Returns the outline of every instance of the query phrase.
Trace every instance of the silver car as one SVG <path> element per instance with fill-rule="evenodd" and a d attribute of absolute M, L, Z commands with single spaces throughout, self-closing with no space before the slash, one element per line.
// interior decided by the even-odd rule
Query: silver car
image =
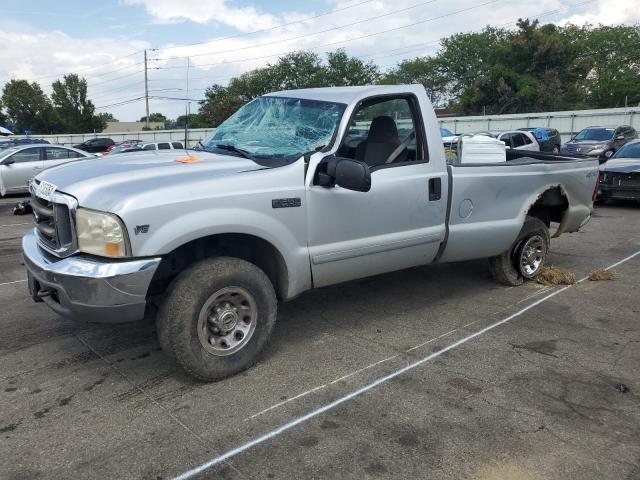
<path fill-rule="evenodd" d="M 95 157 L 91 154 L 71 147 L 45 144 L 39 145 L 30 144 L 8 148 L 0 151 L 0 197 L 10 193 L 28 192 L 28 181 L 42 170 L 78 159 Z"/>

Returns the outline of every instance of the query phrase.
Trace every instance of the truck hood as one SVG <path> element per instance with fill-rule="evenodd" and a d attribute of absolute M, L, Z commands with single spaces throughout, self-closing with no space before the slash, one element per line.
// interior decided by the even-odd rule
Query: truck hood
<path fill-rule="evenodd" d="M 197 151 L 169 150 L 126 153 L 99 158 L 72 162 L 43 171 L 35 178 L 54 184 L 58 190 L 73 196 L 79 201 L 80 205 L 94 206 L 86 204 L 89 199 L 101 198 L 100 207 L 104 208 L 109 204 L 144 191 L 160 189 L 167 186 L 191 185 L 203 180 L 267 168 L 248 159 L 236 156 Z"/>

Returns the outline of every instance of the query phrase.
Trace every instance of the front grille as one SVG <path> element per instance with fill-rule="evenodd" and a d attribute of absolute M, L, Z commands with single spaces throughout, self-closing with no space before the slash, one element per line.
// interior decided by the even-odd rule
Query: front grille
<path fill-rule="evenodd" d="M 38 241 L 44 249 L 59 256 L 64 256 L 72 252 L 74 242 L 72 213 L 68 205 L 64 203 L 52 202 L 46 200 L 38 197 L 32 191 L 31 200 L 31 204 L 33 211 L 33 219 L 36 229 Z"/>
<path fill-rule="evenodd" d="M 567 153 L 576 153 L 580 147 L 578 145 L 572 144 L 565 144 L 565 146 L 564 146 Z"/>

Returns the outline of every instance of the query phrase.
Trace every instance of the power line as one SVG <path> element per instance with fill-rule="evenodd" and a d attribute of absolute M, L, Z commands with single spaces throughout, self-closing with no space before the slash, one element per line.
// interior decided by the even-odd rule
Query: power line
<path fill-rule="evenodd" d="M 238 38 L 260 33 L 271 31 L 291 25 L 303 23 L 308 21 L 333 14 L 365 4 L 370 3 L 376 0 L 366 0 L 361 2 L 336 9 L 312 16 L 286 23 L 281 24 L 273 27 L 243 33 L 214 39 L 213 40 L 203 41 L 189 44 L 175 45 L 167 47 L 161 47 L 156 50 L 165 50 L 189 47 L 212 43 L 216 43 L 225 40 Z"/>
<path fill-rule="evenodd" d="M 401 9 L 396 10 L 379 15 L 360 20 L 343 25 L 331 27 L 331 28 L 289 38 L 260 43 L 254 45 L 213 52 L 189 55 L 188 57 L 196 57 L 235 52 L 242 50 L 246 50 L 280 43 L 288 42 L 337 30 L 368 22 L 407 11 L 424 5 L 433 3 L 438 0 L 429 0 Z M 154 59 L 158 61 L 186 58 L 187 56 L 171 56 L 173 57 Z M 493 3 L 501 0 L 491 0 L 482 5 Z"/>

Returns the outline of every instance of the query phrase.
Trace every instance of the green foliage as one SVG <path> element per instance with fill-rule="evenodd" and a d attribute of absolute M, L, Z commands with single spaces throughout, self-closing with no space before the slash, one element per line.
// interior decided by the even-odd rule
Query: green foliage
<path fill-rule="evenodd" d="M 103 121 L 105 125 L 105 127 L 107 122 L 118 122 L 119 120 L 114 117 L 113 114 L 107 112 L 103 112 L 103 113 L 96 114 L 102 123 Z"/>
<path fill-rule="evenodd" d="M 201 104 L 199 112 L 207 127 L 216 127 L 244 104 L 261 95 L 271 92 L 283 90 L 329 86 L 342 86 L 371 84 L 376 82 L 380 75 L 376 65 L 364 62 L 354 57 L 349 57 L 342 49 L 327 54 L 327 60 L 324 64 L 318 54 L 303 51 L 290 53 L 280 58 L 277 63 L 245 73 L 230 80 L 228 87 L 214 84 L 205 93 L 205 100 Z"/>
<path fill-rule="evenodd" d="M 51 98 L 56 112 L 65 130 L 71 132 L 85 133 L 94 131 L 99 132 L 106 128 L 106 121 L 95 114 L 95 108 L 93 104 L 87 97 L 87 84 L 86 79 L 82 78 L 75 74 L 70 74 L 64 76 L 62 81 L 58 80 L 53 82 Z"/>
<path fill-rule="evenodd" d="M 14 132 L 18 134 L 30 129 L 33 134 L 39 133 L 43 134 L 50 133 L 56 133 L 60 131 L 60 124 L 49 99 L 36 82 L 30 83 L 25 80 L 11 80 L 4 86 L 2 96 L 2 102 L 7 112 L 8 119 L 14 126 Z"/>
<path fill-rule="evenodd" d="M 157 113 L 153 113 L 149 114 L 149 122 L 165 122 L 167 121 L 167 117 L 162 114 L 163 113 L 155 112 Z M 139 122 L 146 122 L 146 116 L 144 116 L 140 118 Z"/>

